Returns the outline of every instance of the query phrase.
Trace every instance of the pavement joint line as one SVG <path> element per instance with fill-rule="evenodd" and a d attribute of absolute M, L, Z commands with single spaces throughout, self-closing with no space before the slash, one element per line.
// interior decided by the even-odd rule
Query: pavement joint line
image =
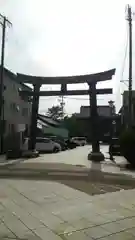
<path fill-rule="evenodd" d="M 6 208 L 5 205 L 4 205 L 1 203 L 3 207 L 4 207 L 6 211 L 10 213 L 14 216 L 16 216 L 19 221 L 29 230 L 36 236 L 42 240 L 39 236 L 40 235 L 37 235 L 34 231 L 34 229 L 30 229 L 21 219 L 21 218 L 16 215 L 13 214 L 13 212 Z M 38 222 L 42 223 L 42 226 L 45 227 L 54 233 L 58 236 L 59 236 L 58 233 L 57 233 L 51 229 L 41 221 L 38 219 L 40 218 L 38 218 L 34 216 L 30 213 L 28 214 L 30 215 L 36 219 L 40 221 Z M 16 235 L 16 238 L 8 238 L 11 239 L 15 239 L 18 240 L 16 239 L 24 240 L 22 239 L 24 238 L 19 239 L 21 238 L 18 238 L 16 234 L 5 224 L 5 223 L 1 218 L 1 222 L 4 223 L 4 224 L 8 230 L 12 232 L 15 237 Z M 13 202 L 20 207 L 20 205 L 19 205 L 15 202 L 12 200 L 12 202 Z M 59 218 L 62 220 L 64 219 Z M 24 239 L 27 240 L 25 237 Z"/>
<path fill-rule="evenodd" d="M 115 223 L 125 219 L 132 219 L 134 217 L 135 217 L 135 216 L 130 216 L 126 217 L 123 216 L 121 219 L 114 221 L 116 220 L 110 220 L 109 222 L 102 224 L 95 224 L 95 226 L 94 226 L 83 228 L 81 230 L 89 229 L 89 228 L 101 226 L 101 227 L 109 223 Z M 5 205 L 4 205 L 1 203 L 4 208 L 13 215 L 14 215 L 13 212 L 6 208 Z M 30 215 L 36 219 L 40 220 L 38 218 L 33 216 L 32 213 L 29 213 L 29 215 Z M 24 225 L 29 229 L 30 231 L 31 229 L 29 228 L 28 228 L 29 227 L 25 225 L 23 221 L 20 220 L 20 217 L 19 219 L 23 224 Z M 2 221 L 9 230 L 14 234 L 10 228 L 9 229 L 3 220 Z M 43 225 L 52 231 L 52 229 L 51 229 L 42 222 Z M 72 230 L 71 233 L 73 232 L 80 231 L 80 228 L 79 230 Z M 61 220 L 65 222 L 65 220 L 61 217 L 59 217 Z M 131 228 L 127 228 L 127 230 L 130 229 L 134 228 L 133 227 Z M 97 214 L 100 216 L 102 216 L 102 214 Z M 129 210 L 128 208 L 124 207 L 124 208 Z M 20 205 L 17 204 L 19 207 Z M 27 197 L 26 199 L 28 200 Z M 14 202 L 13 199 L 12 201 Z M 72 224 L 71 225 L 74 227 Z M 14 203 L 16 204 L 16 202 Z"/>
<path fill-rule="evenodd" d="M 102 240 L 103 239 L 110 236 L 114 235 L 118 233 L 124 232 L 133 229 L 131 228 L 135 228 L 133 227 L 129 228 L 131 227 L 125 229 L 118 231 L 117 231 L 114 233 L 109 232 L 111 233 L 109 234 L 108 235 L 96 238 L 90 237 L 94 240 L 95 238 L 95 240 L 100 239 Z M 64 235 L 68 235 L 73 233 L 80 232 L 84 230 L 84 231 L 90 229 L 91 228 L 95 228 L 100 226 L 102 229 L 102 225 L 95 225 L 97 226 L 93 226 L 81 229 L 77 230 L 73 230 L 72 232 L 68 233 L 63 233 L 59 234 L 59 236 Z M 88 236 L 90 235 L 87 235 L 85 232 L 86 236 Z M 111 223 L 113 223 L 112 221 Z M 104 223 L 103 225 L 105 225 Z"/>
<path fill-rule="evenodd" d="M 29 201 L 32 202 L 42 208 L 43 207 L 39 205 L 41 204 L 38 204 L 34 201 L 33 201 L 28 198 L 26 198 L 28 197 L 22 194 L 18 191 L 15 192 L 17 192 L 24 197 Z M 48 226 L 43 223 L 43 222 L 38 219 L 40 218 L 35 217 L 30 211 L 29 214 L 30 215 L 41 222 L 42 222 L 43 225 L 48 228 Z M 20 205 L 12 199 L 11 201 L 17 205 L 17 206 L 21 207 L 21 205 Z M 18 215 L 15 215 L 21 222 L 26 226 L 23 221 L 20 220 L 21 219 L 16 216 Z M 61 218 L 61 217 L 57 217 L 64 222 L 67 222 Z M 9 212 L 13 215 L 14 215 L 12 211 L 8 210 L 8 212 Z M 11 188 L 15 190 L 17 189 L 13 188 L 12 188 L 13 187 L 9 184 Z M 3 204 L 2 204 L 5 209 L 7 209 Z M 52 213 L 55 217 L 56 215 Z M 28 229 L 28 226 L 27 227 Z"/>
<path fill-rule="evenodd" d="M 132 219 L 134 217 L 135 217 L 135 216 L 131 216 L 133 217 L 129 216 L 131 217 L 125 217 L 115 221 L 116 220 L 110 220 L 110 221 L 106 223 L 98 224 L 94 223 L 95 225 L 89 227 L 85 227 L 80 229 L 75 230 L 77 229 L 71 231 L 70 233 L 77 232 L 84 230 L 91 229 L 89 228 L 94 228 L 95 226 L 95 228 L 100 226 L 101 227 L 107 225 L 107 224 L 116 223 L 122 220 L 128 219 Z M 127 230 L 134 228 L 132 226 L 130 229 L 130 227 L 125 230 Z M 103 217 L 102 216 L 102 215 L 99 214 L 99 216 Z M 71 222 L 72 227 L 74 227 L 74 224 L 73 226 Z M 123 231 L 124 231 L 124 230 L 120 230 Z M 63 218 L 62 220 L 64 220 Z"/>
<path fill-rule="evenodd" d="M 12 230 L 12 229 L 9 228 L 9 227 L 6 225 L 6 223 L 3 221 L 3 219 L 1 219 L 1 221 L 6 227 L 16 237 L 15 239 L 17 239 L 18 238 L 17 235 Z M 12 237 L 11 238 L 7 237 L 7 239 L 9 238 L 9 239 L 12 239 Z M 10 212 L 9 210 L 8 212 Z M 7 209 L 6 209 L 7 210 Z M 14 238 L 13 238 L 14 239 Z"/>
<path fill-rule="evenodd" d="M 13 186 L 9 184 L 10 187 L 14 190 L 25 198 L 29 201 L 37 205 L 42 208 L 43 207 L 39 205 L 41 204 L 39 204 L 35 201 L 31 199 L 22 193 L 17 190 L 18 189 L 11 187 Z M 13 201 L 13 198 L 12 200 L 16 205 L 16 203 L 17 202 Z M 58 193 L 57 195 L 61 197 L 60 193 L 59 195 Z M 62 196 L 66 201 L 67 199 Z M 17 204 L 19 207 L 20 205 Z M 54 192 L 53 192 L 54 194 L 56 193 Z M 62 218 L 61 220 L 63 220 Z M 53 215 L 54 215 L 54 214 L 53 213 Z"/>
<path fill-rule="evenodd" d="M 107 237 L 109 237 L 113 235 L 115 236 L 115 234 L 123 232 L 125 232 L 125 230 L 127 231 L 133 228 L 132 226 L 132 228 L 128 228 L 123 230 L 121 230 L 117 232 L 113 233 L 109 232 L 107 233 L 111 233 L 110 234 L 100 237 L 95 238 L 91 237 L 93 240 L 96 240 L 101 239 L 101 240 Z M 75 230 L 76 231 L 73 230 L 72 232 L 68 233 L 64 233 L 57 235 L 59 236 L 62 237 L 60 236 L 72 235 L 72 233 L 80 232 L 84 230 L 91 229 L 89 228 L 94 228 L 95 227 L 96 229 L 96 226 L 92 227 L 83 229 Z M 90 237 L 90 236 L 85 233 L 86 236 Z M 102 227 L 101 224 L 100 226 Z"/>
<path fill-rule="evenodd" d="M 9 183 L 9 185 L 12 189 L 18 193 L 30 202 L 31 202 L 39 206 L 41 207 L 43 206 L 40 206 L 41 205 L 31 199 L 21 192 L 15 188 L 11 185 Z M 14 203 L 16 203 L 15 201 Z M 18 204 L 18 206 L 19 206 L 19 205 Z"/>
<path fill-rule="evenodd" d="M 86 230 L 92 228 L 96 227 L 95 228 L 100 226 L 101 227 L 111 223 L 116 223 L 122 220 L 127 219 L 132 219 L 134 217 L 135 217 L 135 216 L 133 216 L 131 217 L 125 217 L 121 219 L 114 221 L 110 220 L 112 221 L 106 223 L 100 224 L 95 224 L 94 226 L 86 227 L 79 229 L 75 230 L 77 229 L 71 231 L 70 233 L 79 232 L 83 230 Z M 54 233 L 58 235 L 59 236 L 64 234 L 60 233 L 62 234 L 58 234 L 55 230 L 53 230 L 46 225 L 41 221 L 39 221 L 43 223 L 41 224 L 50 230 Z M 35 234 L 34 230 L 31 229 L 19 218 L 18 218 L 23 224 L 25 226 L 37 236 L 39 236 Z M 12 232 L 12 230 L 6 225 L 4 221 L 2 221 L 6 227 L 17 237 L 14 232 Z M 116 232 L 116 233 L 123 232 L 123 231 L 132 229 L 133 227 L 130 228 L 130 227 L 127 228 L 123 230 L 118 231 L 120 232 Z M 9 209 L 8 212 L 9 212 L 13 215 L 14 215 Z M 109 234 L 111 235 L 106 235 L 109 236 L 115 234 L 113 233 Z M 35 218 L 31 213 L 30 215 Z M 71 226 L 74 227 L 74 224 L 73 226 L 71 222 Z M 68 235 L 68 231 L 67 233 L 64 233 Z M 64 221 L 65 223 L 68 221 Z M 59 219 L 63 220 L 62 218 Z M 37 218 L 36 218 L 36 219 L 40 220 Z M 99 238 L 97 238 L 97 239 L 101 239 Z M 100 214 L 99 215 L 100 217 Z M 101 238 L 102 239 L 102 236 Z"/>

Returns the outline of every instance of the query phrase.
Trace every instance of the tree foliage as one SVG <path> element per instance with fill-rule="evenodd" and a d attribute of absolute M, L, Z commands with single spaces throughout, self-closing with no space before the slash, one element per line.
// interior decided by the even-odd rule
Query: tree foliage
<path fill-rule="evenodd" d="M 58 105 L 54 106 L 50 107 L 52 108 L 48 108 L 47 115 L 48 116 L 53 119 L 56 120 L 61 120 L 63 117 L 63 109 L 61 105 Z"/>
<path fill-rule="evenodd" d="M 76 116 L 76 114 L 72 114 L 72 116 L 68 117 L 70 116 L 65 116 L 64 118 L 63 114 L 64 116 L 63 107 L 61 103 L 60 104 L 53 106 L 52 107 L 48 109 L 47 113 L 47 117 L 48 116 L 53 119 L 56 120 L 61 120 L 61 127 L 62 127 L 66 128 L 69 132 L 69 136 L 71 137 L 78 136 L 83 136 L 84 132 L 84 126 L 82 125 L 84 125 L 81 121 L 80 122 Z"/>
<path fill-rule="evenodd" d="M 128 162 L 134 166 L 135 166 L 135 157 L 134 159 L 135 153 L 135 129 L 133 128 L 129 128 L 125 130 L 124 130 L 120 136 L 119 140 L 120 144 L 121 151 L 122 155 L 126 158 Z"/>
<path fill-rule="evenodd" d="M 78 136 L 83 136 L 83 131 L 82 124 L 78 120 L 76 116 L 76 114 L 74 114 L 70 117 L 66 116 L 64 119 L 63 123 L 65 128 L 67 128 L 69 132 L 69 134 L 71 137 Z"/>

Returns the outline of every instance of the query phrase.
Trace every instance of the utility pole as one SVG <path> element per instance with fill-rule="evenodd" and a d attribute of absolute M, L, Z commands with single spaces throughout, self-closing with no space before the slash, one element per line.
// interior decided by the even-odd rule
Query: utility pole
<path fill-rule="evenodd" d="M 4 105 L 3 107 L 4 103 L 3 93 L 4 87 L 4 61 L 5 45 L 5 39 L 6 27 L 6 23 L 9 23 L 7 24 L 12 25 L 10 21 L 4 16 L 0 14 L 0 21 L 1 19 L 0 23 L 2 26 L 2 37 L 1 54 L 1 60 L 0 77 L 0 151 L 2 154 L 3 150 L 3 137 L 4 131 L 3 126 L 4 128 L 3 124 L 4 120 Z"/>
<path fill-rule="evenodd" d="M 59 102 L 61 107 L 61 111 L 62 115 L 61 114 L 62 121 L 64 118 L 64 105 L 65 107 L 64 96 L 62 94 L 61 97 L 60 95 L 58 100 Z"/>
<path fill-rule="evenodd" d="M 129 90 L 128 99 L 128 125 L 131 126 L 132 124 L 132 15 L 131 6 L 128 5 L 127 10 L 128 15 L 127 18 L 129 26 L 129 79 L 128 92 Z"/>
<path fill-rule="evenodd" d="M 65 103 L 64 100 L 64 96 L 62 94 L 60 103 L 62 110 L 62 120 L 64 117 L 64 107 Z"/>

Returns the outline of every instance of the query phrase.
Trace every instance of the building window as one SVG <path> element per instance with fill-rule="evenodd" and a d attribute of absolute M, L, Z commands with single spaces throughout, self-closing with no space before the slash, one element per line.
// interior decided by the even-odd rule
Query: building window
<path fill-rule="evenodd" d="M 10 108 L 11 106 L 11 110 L 15 112 L 19 112 L 20 110 L 20 109 L 19 105 L 15 103 L 11 103 Z"/>
<path fill-rule="evenodd" d="M 19 95 L 21 99 L 22 100 L 26 102 L 32 102 L 32 97 L 27 95 L 28 94 L 24 94 L 23 91 L 22 93 L 23 89 L 19 87 L 18 89 Z"/>
<path fill-rule="evenodd" d="M 22 115 L 24 116 L 28 116 L 28 108 L 23 108 L 22 111 Z"/>

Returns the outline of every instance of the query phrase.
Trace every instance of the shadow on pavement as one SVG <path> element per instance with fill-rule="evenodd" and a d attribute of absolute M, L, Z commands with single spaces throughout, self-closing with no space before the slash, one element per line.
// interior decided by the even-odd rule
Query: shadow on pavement
<path fill-rule="evenodd" d="M 96 170 L 91 169 L 89 172 L 71 172 L 60 172 L 56 170 L 57 171 L 48 172 L 35 170 L 33 171 L 28 170 L 14 171 L 9 170 L 9 172 L 0 172 L 0 178 L 13 179 L 18 179 L 34 180 L 41 181 L 39 180 L 51 181 L 55 181 L 68 186 L 74 189 L 76 189 L 91 195 L 100 194 L 117 191 L 124 189 L 130 189 L 135 188 L 135 182 L 133 178 L 123 175 L 114 174 L 106 173 Z"/>
<path fill-rule="evenodd" d="M 123 189 L 128 190 L 126 189 L 131 189 L 135 188 L 133 186 L 119 185 L 104 184 L 102 184 L 98 182 L 81 181 L 79 180 L 80 181 L 73 180 L 75 181 L 71 180 L 61 180 L 61 181 L 59 180 L 58 182 L 68 186 L 69 187 L 73 188 L 74 189 L 78 190 L 82 192 L 84 192 L 90 195 L 105 194 L 103 193 L 112 192 L 119 191 Z"/>
<path fill-rule="evenodd" d="M 0 178 L 17 179 L 37 180 L 56 181 L 62 184 L 64 184 L 70 187 L 81 191 L 91 195 L 100 194 L 117 191 L 124 189 L 130 189 L 135 188 L 135 179 L 130 176 L 125 174 L 121 174 L 102 171 L 102 163 L 98 163 L 92 162 L 90 168 L 86 168 L 85 166 L 79 165 L 77 166 L 69 164 L 59 163 L 55 164 L 53 163 L 43 163 L 38 161 L 33 163 L 29 162 L 25 162 L 10 166 L 0 169 Z M 111 166 L 113 164 L 110 162 Z"/>

